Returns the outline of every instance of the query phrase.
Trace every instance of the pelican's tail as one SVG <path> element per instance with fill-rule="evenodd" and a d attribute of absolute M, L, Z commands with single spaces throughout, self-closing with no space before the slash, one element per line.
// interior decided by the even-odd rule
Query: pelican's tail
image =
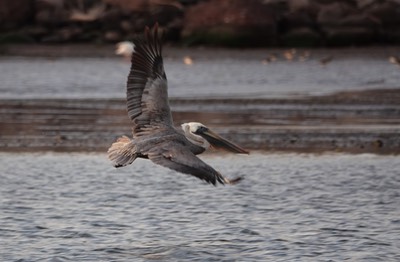
<path fill-rule="evenodd" d="M 133 144 L 131 139 L 130 139 L 126 136 L 121 136 L 123 137 L 118 138 L 116 142 L 114 142 L 110 148 L 108 150 L 108 157 L 113 163 L 114 167 L 122 167 L 130 164 L 135 160 L 137 156 L 134 144 Z"/>

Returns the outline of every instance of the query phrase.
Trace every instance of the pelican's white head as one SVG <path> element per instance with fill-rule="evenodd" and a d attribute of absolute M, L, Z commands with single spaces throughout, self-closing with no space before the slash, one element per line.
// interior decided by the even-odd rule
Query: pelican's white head
<path fill-rule="evenodd" d="M 202 147 L 206 149 L 210 148 L 210 143 L 200 135 L 198 133 L 209 129 L 206 126 L 198 122 L 188 122 L 190 123 L 185 123 L 181 125 L 182 128 L 187 139 L 194 144 Z"/>
<path fill-rule="evenodd" d="M 248 151 L 233 143 L 223 138 L 217 134 L 211 131 L 209 128 L 202 124 L 197 122 L 188 122 L 190 123 L 185 123 L 181 125 L 187 139 L 194 144 L 202 147 L 208 149 L 209 147 L 220 148 L 236 153 L 246 154 L 250 153 Z"/>

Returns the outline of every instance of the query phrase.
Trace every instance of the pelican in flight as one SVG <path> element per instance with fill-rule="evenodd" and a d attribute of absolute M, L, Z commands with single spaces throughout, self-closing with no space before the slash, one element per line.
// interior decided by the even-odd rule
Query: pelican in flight
<path fill-rule="evenodd" d="M 163 65 L 162 50 L 157 23 L 152 30 L 146 28 L 143 37 L 134 40 L 134 50 L 131 61 L 131 67 L 127 82 L 127 111 L 133 126 L 133 137 L 122 136 L 108 148 L 108 156 L 115 167 L 122 167 L 130 164 L 137 158 L 149 159 L 154 163 L 182 173 L 192 175 L 214 185 L 219 184 L 234 184 L 242 178 L 229 179 L 223 176 L 217 171 L 196 156 L 211 147 L 222 148 L 235 153 L 249 154 L 246 150 L 221 137 L 202 124 L 195 122 L 181 124 L 182 130 L 175 129 L 168 100 L 167 80 Z"/>

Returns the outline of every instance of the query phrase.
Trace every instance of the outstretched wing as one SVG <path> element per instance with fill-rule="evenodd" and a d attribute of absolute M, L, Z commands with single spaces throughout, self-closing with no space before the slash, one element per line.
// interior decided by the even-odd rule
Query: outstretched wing
<path fill-rule="evenodd" d="M 133 123 L 133 130 L 134 134 L 139 135 L 142 130 L 162 125 L 172 126 L 173 123 L 168 100 L 167 83 L 166 75 L 164 71 L 161 45 L 158 33 L 158 27 L 157 23 L 151 31 L 147 26 L 143 37 L 134 40 L 134 52 L 132 55 L 132 61 L 127 83 L 127 108 L 129 117 Z"/>
<path fill-rule="evenodd" d="M 182 144 L 178 143 L 175 141 L 167 141 L 157 147 L 150 150 L 147 154 L 148 158 L 153 162 L 160 165 L 174 170 L 183 173 L 195 176 L 196 177 L 214 185 L 218 182 L 222 184 L 229 183 L 231 182 L 210 166 L 205 163 L 200 159 L 193 154 L 189 149 Z"/>

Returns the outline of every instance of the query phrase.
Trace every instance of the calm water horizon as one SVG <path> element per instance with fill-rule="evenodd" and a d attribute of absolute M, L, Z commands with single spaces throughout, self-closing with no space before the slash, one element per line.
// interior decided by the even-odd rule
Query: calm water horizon
<path fill-rule="evenodd" d="M 169 85 L 169 97 L 189 98 L 230 97 L 237 98 L 263 98 L 314 95 L 324 95 L 344 91 L 399 88 L 400 77 L 398 66 L 389 63 L 388 56 L 397 56 L 398 52 L 395 48 L 375 48 L 359 49 L 355 48 L 339 49 L 325 49 L 295 50 L 292 60 L 286 60 L 285 55 L 289 50 L 279 49 L 176 49 L 166 48 L 164 54 L 164 63 Z M 0 91 L 2 99 L 9 98 L 124 98 L 126 82 L 130 66 L 129 62 L 119 57 L 112 57 L 113 53 L 109 50 L 106 57 L 32 57 L 0 56 Z M 192 57 L 193 65 L 186 65 L 182 59 L 188 56 Z M 265 63 L 266 59 L 271 56 L 276 57 L 277 61 Z M 331 57 L 331 62 L 324 65 L 319 61 Z"/>

